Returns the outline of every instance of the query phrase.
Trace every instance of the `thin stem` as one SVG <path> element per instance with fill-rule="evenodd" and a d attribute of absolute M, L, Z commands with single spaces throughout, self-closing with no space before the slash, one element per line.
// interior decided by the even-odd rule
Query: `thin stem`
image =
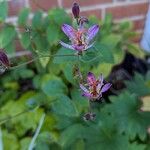
<path fill-rule="evenodd" d="M 9 70 L 13 70 L 21 67 L 22 66 L 27 65 L 39 59 L 39 57 L 37 57 L 29 61 L 16 66 L 10 67 L 9 66 Z"/>
<path fill-rule="evenodd" d="M 92 111 L 91 100 L 90 99 L 88 100 L 89 104 L 89 111 L 91 114 Z"/>
<path fill-rule="evenodd" d="M 25 110 L 23 111 L 18 113 L 12 116 L 9 116 L 3 119 L 0 119 L 0 125 L 1 125 L 8 121 L 9 120 L 10 120 L 19 116 L 29 111 L 30 110 Z"/>
<path fill-rule="evenodd" d="M 74 54 L 75 55 L 71 54 L 69 55 L 44 55 L 36 57 L 33 59 L 29 61 L 16 66 L 10 67 L 9 66 L 9 70 L 17 69 L 18 68 L 22 66 L 27 65 L 41 58 L 48 57 L 58 57 L 71 56 L 78 56 Z"/>
<path fill-rule="evenodd" d="M 45 119 L 45 115 L 46 117 L 45 112 L 41 117 L 40 122 L 39 120 L 39 124 L 33 137 L 29 146 L 28 150 L 33 150 L 34 146 L 35 146 L 35 142 L 39 134 Z"/>

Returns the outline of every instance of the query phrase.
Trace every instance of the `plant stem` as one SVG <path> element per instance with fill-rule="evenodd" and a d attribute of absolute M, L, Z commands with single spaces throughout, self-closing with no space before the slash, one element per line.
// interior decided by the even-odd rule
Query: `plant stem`
<path fill-rule="evenodd" d="M 23 111 L 18 113 L 13 116 L 7 117 L 3 119 L 0 119 L 0 125 L 1 125 L 9 120 L 10 120 L 19 116 L 29 111 L 30 110 L 25 110 Z"/>
<path fill-rule="evenodd" d="M 91 113 L 92 112 L 91 101 L 89 98 L 88 102 L 89 100 L 89 112 Z"/>
<path fill-rule="evenodd" d="M 39 58 L 50 57 L 58 57 L 71 56 L 78 56 L 74 54 L 75 55 L 71 54 L 69 55 L 44 55 L 36 57 L 29 61 L 16 66 L 10 67 L 9 66 L 9 70 L 11 70 L 19 68 L 22 66 L 29 64 L 35 61 L 41 59 Z"/>
<path fill-rule="evenodd" d="M 39 123 L 39 124 L 33 137 L 29 146 L 28 150 L 33 150 L 34 146 L 35 146 L 35 142 L 40 132 L 42 126 L 44 122 L 45 116 L 46 116 L 45 113 L 41 116 Z"/>

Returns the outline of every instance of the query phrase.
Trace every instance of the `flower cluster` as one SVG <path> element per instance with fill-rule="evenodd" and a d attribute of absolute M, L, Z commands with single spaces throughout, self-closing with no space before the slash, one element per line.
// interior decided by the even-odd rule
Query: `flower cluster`
<path fill-rule="evenodd" d="M 71 42 L 71 44 L 64 43 L 63 41 L 60 41 L 60 43 L 63 47 L 74 50 L 76 51 L 78 55 L 82 55 L 82 53 L 92 47 L 95 44 L 92 41 L 97 34 L 99 30 L 99 25 L 94 25 L 87 29 L 86 27 L 85 29 L 85 24 L 89 22 L 87 18 L 85 17 L 80 17 L 80 9 L 78 4 L 76 3 L 74 3 L 72 9 L 72 13 L 77 22 L 78 27 L 76 29 L 71 26 L 67 24 L 63 24 L 61 28 L 63 32 L 64 32 Z M 103 93 L 109 90 L 111 86 L 111 83 L 104 83 L 104 79 L 102 75 L 101 74 L 97 80 L 93 73 L 89 72 L 87 76 L 87 83 L 84 84 L 82 75 L 79 67 L 75 66 L 74 72 L 73 72 L 76 77 L 78 77 L 78 79 L 80 83 L 80 87 L 82 91 L 82 96 L 85 96 L 89 101 L 89 113 L 88 111 L 85 115 L 84 113 L 83 119 L 86 121 L 91 120 L 92 122 L 95 118 L 96 114 L 91 111 L 91 105 L 90 103 L 100 99 L 101 98 Z"/>
<path fill-rule="evenodd" d="M 84 17 L 80 17 L 79 15 L 80 11 L 79 7 L 77 3 L 74 3 L 72 10 L 72 12 L 74 16 L 77 21 L 78 27 L 79 28 L 75 29 L 71 26 L 67 24 L 63 24 L 62 27 L 62 31 L 67 35 L 71 42 L 71 44 L 64 43 L 63 41 L 60 41 L 60 43 L 63 47 L 71 49 L 77 51 L 78 54 L 82 54 L 83 51 L 85 51 L 90 48 L 94 45 L 94 42 L 91 42 L 98 32 L 99 30 L 99 25 L 94 25 L 92 26 L 88 29 L 87 30 L 84 26 L 85 23 L 88 23 L 88 19 Z"/>

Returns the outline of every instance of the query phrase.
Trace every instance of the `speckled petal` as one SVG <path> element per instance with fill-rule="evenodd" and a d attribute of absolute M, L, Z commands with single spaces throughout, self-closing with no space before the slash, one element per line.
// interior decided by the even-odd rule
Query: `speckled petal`
<path fill-rule="evenodd" d="M 94 25 L 88 29 L 87 38 L 88 43 L 89 42 L 95 37 L 99 30 L 99 25 Z"/>
<path fill-rule="evenodd" d="M 91 85 L 96 82 L 96 79 L 93 73 L 89 72 L 87 76 L 87 81 L 89 85 Z"/>
<path fill-rule="evenodd" d="M 101 90 L 101 93 L 106 92 L 108 89 L 109 91 L 109 87 L 110 88 L 112 84 L 108 83 L 104 85 Z"/>
<path fill-rule="evenodd" d="M 92 98 L 92 95 L 89 93 L 84 92 L 84 93 L 81 95 L 90 99 Z"/>
<path fill-rule="evenodd" d="M 80 83 L 80 87 L 84 92 L 89 93 L 89 92 L 86 87 L 81 84 Z"/>
<path fill-rule="evenodd" d="M 68 49 L 76 50 L 72 47 L 72 45 L 67 44 L 61 41 L 59 43 L 64 47 Z"/>
<path fill-rule="evenodd" d="M 75 37 L 75 30 L 72 26 L 65 24 L 62 25 L 62 30 L 70 39 L 74 39 Z"/>

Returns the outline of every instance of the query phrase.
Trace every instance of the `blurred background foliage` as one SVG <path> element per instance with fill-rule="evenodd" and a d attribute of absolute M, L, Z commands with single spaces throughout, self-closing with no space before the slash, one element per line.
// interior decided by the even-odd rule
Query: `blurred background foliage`
<path fill-rule="evenodd" d="M 105 78 L 113 84 L 109 93 L 105 94 L 102 102 L 96 101 L 93 105 L 93 110 L 96 114 L 96 119 L 93 121 L 84 121 L 83 116 L 88 110 L 88 102 L 81 94 L 77 79 L 73 76 L 74 67 L 78 62 L 77 58 L 72 56 L 56 57 L 43 57 L 43 55 L 69 55 L 75 52 L 64 48 L 59 45 L 59 40 L 67 41 L 67 39 L 61 30 L 61 25 L 64 23 L 72 24 L 72 18 L 62 9 L 50 9 L 46 17 L 42 11 L 35 12 L 32 19 L 29 15 L 31 11 L 27 8 L 23 9 L 19 14 L 17 24 L 15 25 L 6 22 L 8 8 L 6 2 L 0 2 L 0 46 L 10 57 L 12 66 L 21 64 L 31 59 L 41 57 L 32 63 L 13 69 L 8 70 L 5 74 L 1 75 L 0 84 L 0 127 L 1 133 L 0 140 L 5 150 L 27 150 L 34 135 L 40 119 L 43 114 L 47 114 L 40 132 L 35 142 L 34 150 L 60 150 L 58 149 L 71 150 L 150 150 L 150 138 L 148 132 L 148 128 L 150 125 L 150 110 L 149 106 L 150 92 L 150 73 L 146 64 L 145 55 L 146 55 L 132 39 L 138 35 L 132 31 L 132 23 L 128 22 L 123 22 L 119 24 L 113 24 L 111 15 L 107 15 L 104 21 L 99 20 L 92 15 L 89 19 L 89 26 L 96 23 L 100 25 L 101 28 L 96 40 L 94 47 L 87 51 L 80 59 L 80 66 L 84 76 L 90 71 L 94 72 L 97 76 L 102 72 Z M 19 57 L 12 57 L 16 52 L 15 46 L 16 40 L 19 40 L 23 48 L 28 51 L 33 55 Z M 126 62 L 127 54 L 134 58 Z M 142 70 L 145 66 L 146 69 Z"/>

